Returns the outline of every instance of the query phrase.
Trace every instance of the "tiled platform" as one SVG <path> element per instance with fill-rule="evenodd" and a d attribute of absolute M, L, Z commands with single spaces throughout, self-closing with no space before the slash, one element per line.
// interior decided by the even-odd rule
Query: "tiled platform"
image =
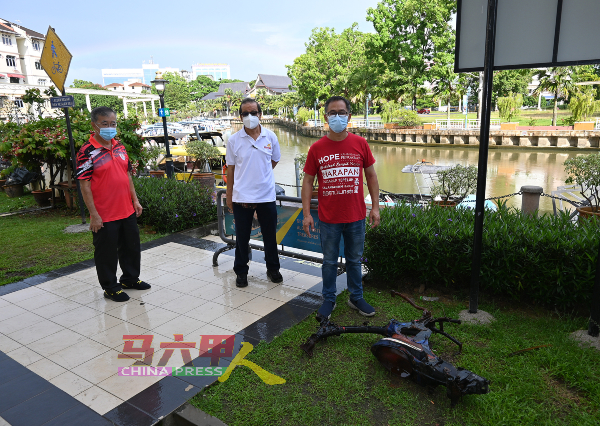
<path fill-rule="evenodd" d="M 243 340 L 255 344 L 262 340 L 270 341 L 273 337 L 310 315 L 321 303 L 321 286 L 320 269 L 288 258 L 282 258 L 283 284 L 274 284 L 267 280 L 262 253 L 256 251 L 250 267 L 248 288 L 240 289 L 235 286 L 232 251 L 219 256 L 219 267 L 212 267 L 212 254 L 222 245 L 213 238 L 198 239 L 177 234 L 143 245 L 141 279 L 152 284 L 152 289 L 144 291 L 129 290 L 130 302 L 118 303 L 106 300 L 98 284 L 93 263 L 89 261 L 0 288 L 0 426 L 5 421 L 14 426 L 55 425 L 153 425 L 213 381 L 217 377 L 122 377 L 117 374 L 118 367 L 131 366 L 135 360 L 117 358 L 123 350 L 123 335 L 154 335 L 154 366 L 163 354 L 159 343 L 174 341 L 174 334 L 184 334 L 184 341 L 199 342 L 201 335 L 236 335 L 236 354 Z M 167 366 L 178 367 L 184 364 L 180 350 L 175 350 Z M 193 360 L 195 366 L 209 366 L 210 358 L 198 357 Z M 345 278 L 339 277 L 338 291 L 345 289 Z M 232 357 L 219 361 L 226 368 Z"/>

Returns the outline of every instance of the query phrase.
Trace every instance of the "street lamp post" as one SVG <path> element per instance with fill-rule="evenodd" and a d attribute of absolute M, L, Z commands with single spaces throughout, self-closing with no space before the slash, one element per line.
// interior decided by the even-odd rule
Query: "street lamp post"
<path fill-rule="evenodd" d="M 366 127 L 369 128 L 369 120 L 368 116 L 369 114 L 369 102 L 371 99 L 371 94 L 368 94 L 366 98 Z"/>
<path fill-rule="evenodd" d="M 314 105 L 314 126 L 316 129 L 317 125 L 317 111 L 316 109 L 319 101 L 318 98 L 317 98 Z"/>
<path fill-rule="evenodd" d="M 163 128 L 164 134 L 164 138 L 166 150 L 166 173 L 168 178 L 172 178 L 174 174 L 174 169 L 172 157 L 170 153 L 170 149 L 169 145 L 167 125 L 166 118 L 165 114 L 162 114 Z M 157 70 L 155 80 L 151 81 L 152 84 L 154 84 L 159 96 L 160 100 L 160 106 L 163 112 L 165 107 L 164 102 L 164 93 L 166 85 L 170 82 L 163 79 L 161 72 Z"/>

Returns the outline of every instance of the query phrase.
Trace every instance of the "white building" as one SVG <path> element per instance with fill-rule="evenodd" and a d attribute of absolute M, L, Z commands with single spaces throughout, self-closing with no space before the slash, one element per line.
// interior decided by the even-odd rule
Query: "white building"
<path fill-rule="evenodd" d="M 136 93 L 141 94 L 145 90 L 149 92 L 152 86 L 141 82 L 140 79 L 129 79 L 126 81 L 122 83 L 124 84 L 118 83 L 111 83 L 104 88 L 113 91 L 121 92 L 126 93 Z"/>
<path fill-rule="evenodd" d="M 42 34 L 0 18 L 0 36 L 2 40 L 0 44 L 0 119 L 6 119 L 7 107 L 11 106 L 11 113 L 25 114 L 24 104 L 21 99 L 27 89 L 38 88 L 43 92 L 52 82 L 42 67 L 40 62 L 45 36 Z"/>
<path fill-rule="evenodd" d="M 202 63 L 192 65 L 192 69 L 191 78 L 195 80 L 198 76 L 203 75 L 208 76 L 212 76 L 214 81 L 217 81 L 223 79 L 230 79 L 230 67 L 228 64 L 218 63 Z"/>
<path fill-rule="evenodd" d="M 123 84 L 130 80 L 136 80 L 149 86 L 155 78 L 157 70 L 163 73 L 168 72 L 180 74 L 185 77 L 185 73 L 189 74 L 189 72 L 185 71 L 180 72 L 179 68 L 166 67 L 160 68 L 158 64 L 153 63 L 152 59 L 148 64 L 143 63 L 141 68 L 127 69 L 102 69 L 102 75 L 103 85 L 107 86 L 113 83 Z"/>

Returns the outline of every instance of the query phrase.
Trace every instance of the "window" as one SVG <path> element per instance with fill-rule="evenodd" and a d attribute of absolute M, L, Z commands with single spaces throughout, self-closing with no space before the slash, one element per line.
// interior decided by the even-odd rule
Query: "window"
<path fill-rule="evenodd" d="M 32 46 L 33 44 L 33 49 L 37 51 L 41 50 L 40 44 L 39 41 L 33 41 Z"/>
<path fill-rule="evenodd" d="M 46 79 L 38 79 L 38 85 L 42 86 L 46 86 Z"/>
<path fill-rule="evenodd" d="M 22 100 L 20 99 L 15 99 L 14 102 L 15 105 L 20 108 L 24 107 L 24 104 Z"/>
<path fill-rule="evenodd" d="M 15 56 L 8 55 L 7 54 L 6 59 L 7 66 L 15 68 L 16 66 Z"/>
<path fill-rule="evenodd" d="M 8 45 L 12 45 L 12 37 L 10 35 L 6 34 L 2 34 L 2 40 L 3 44 Z"/>
<path fill-rule="evenodd" d="M 10 83 L 14 84 L 18 84 L 20 83 L 20 79 L 15 77 L 10 77 Z"/>
<path fill-rule="evenodd" d="M 40 61 L 36 61 L 35 64 L 35 68 L 38 70 L 43 70 L 43 68 Z"/>

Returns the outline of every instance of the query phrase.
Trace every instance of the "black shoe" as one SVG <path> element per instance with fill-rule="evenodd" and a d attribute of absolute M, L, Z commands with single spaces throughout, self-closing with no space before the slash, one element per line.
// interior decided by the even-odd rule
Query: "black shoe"
<path fill-rule="evenodd" d="M 246 287 L 248 286 L 247 275 L 245 274 L 243 275 L 237 275 L 236 282 L 236 286 L 240 288 Z"/>
<path fill-rule="evenodd" d="M 108 299 L 112 300 L 116 302 L 125 302 L 129 300 L 130 298 L 126 293 L 121 290 L 119 290 L 115 292 L 108 292 L 106 289 L 104 292 L 104 297 Z"/>
<path fill-rule="evenodd" d="M 283 278 L 279 271 L 273 271 L 267 270 L 267 277 L 274 283 L 281 283 L 283 280 Z"/>
<path fill-rule="evenodd" d="M 151 288 L 151 285 L 143 281 L 139 280 L 134 284 L 132 284 L 120 283 L 122 287 L 122 288 L 127 289 L 146 290 Z"/>

